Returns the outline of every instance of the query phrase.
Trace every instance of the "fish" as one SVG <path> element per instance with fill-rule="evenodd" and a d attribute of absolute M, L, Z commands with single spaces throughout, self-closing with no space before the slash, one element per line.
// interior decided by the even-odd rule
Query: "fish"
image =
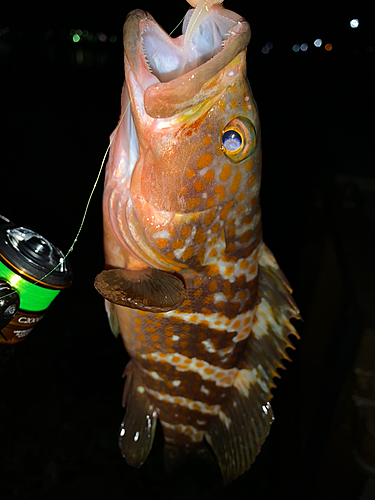
<path fill-rule="evenodd" d="M 124 54 L 125 80 L 122 92 L 120 121 L 112 135 L 103 195 L 103 224 L 105 269 L 95 279 L 95 287 L 104 298 L 110 326 L 114 334 L 121 336 L 130 360 L 126 368 L 124 395 L 125 415 L 120 428 L 119 445 L 128 464 L 139 468 L 145 461 L 151 450 L 158 420 L 163 431 L 165 456 L 177 461 L 183 456 L 213 452 L 225 483 L 231 482 L 250 468 L 267 436 L 274 418 L 270 401 L 283 359 L 290 359 L 286 350 L 293 347 L 290 336 L 299 337 L 290 319 L 301 316 L 291 295 L 292 290 L 271 252 L 263 241 L 260 198 L 262 156 L 259 115 L 246 73 L 246 52 L 250 37 L 250 27 L 245 19 L 218 3 L 209 7 L 192 32 L 189 23 L 193 10 L 186 16 L 180 37 L 171 38 L 148 13 L 139 9 L 128 14 L 124 27 Z M 184 38 L 190 29 L 188 48 L 184 48 Z"/>

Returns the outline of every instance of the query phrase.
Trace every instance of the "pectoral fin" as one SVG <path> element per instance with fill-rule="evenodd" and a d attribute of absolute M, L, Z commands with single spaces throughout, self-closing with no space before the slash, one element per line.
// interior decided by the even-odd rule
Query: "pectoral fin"
<path fill-rule="evenodd" d="M 120 329 L 117 315 L 116 311 L 115 306 L 114 304 L 106 300 L 105 301 L 105 307 L 107 314 L 108 319 L 111 330 L 114 336 L 117 338 L 120 333 Z"/>
<path fill-rule="evenodd" d="M 164 271 L 152 268 L 144 270 L 113 269 L 102 271 L 96 278 L 94 284 L 97 291 L 106 299 L 110 302 L 118 305 L 151 312 L 166 312 L 178 308 L 185 299 L 185 288 L 183 282 L 175 276 Z"/>
<path fill-rule="evenodd" d="M 127 377 L 124 392 L 124 397 L 126 408 L 126 412 L 120 429 L 119 444 L 122 454 L 128 464 L 135 467 L 140 467 L 148 457 L 153 443 L 157 420 L 157 411 L 150 403 L 147 393 L 135 365 L 131 362 L 129 362 L 126 369 Z"/>

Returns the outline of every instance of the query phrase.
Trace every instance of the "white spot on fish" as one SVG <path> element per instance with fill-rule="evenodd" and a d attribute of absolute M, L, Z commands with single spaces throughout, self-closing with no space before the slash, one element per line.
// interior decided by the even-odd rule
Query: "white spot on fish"
<path fill-rule="evenodd" d="M 174 341 L 178 341 L 179 340 L 179 336 L 175 335 L 174 335 L 170 338 Z"/>
<path fill-rule="evenodd" d="M 138 392 L 142 394 L 144 393 L 145 389 L 143 386 L 138 386 L 137 389 Z"/>
<path fill-rule="evenodd" d="M 206 394 L 207 395 L 211 394 L 210 393 L 210 392 L 206 387 L 202 385 L 200 389 L 201 391 L 202 392 Z"/>
<path fill-rule="evenodd" d="M 163 231 L 160 231 L 153 233 L 153 238 L 162 239 L 168 239 L 170 238 L 170 234 L 169 231 L 165 230 L 161 230 Z"/>
<path fill-rule="evenodd" d="M 253 333 L 257 339 L 268 335 L 270 331 L 273 331 L 279 338 L 283 338 L 285 328 L 286 324 L 288 329 L 292 334 L 296 334 L 295 330 L 293 326 L 288 320 L 287 316 L 285 314 L 281 314 L 276 320 L 273 314 L 272 308 L 266 299 L 262 298 L 261 302 L 258 304 L 254 320 Z"/>
<path fill-rule="evenodd" d="M 216 349 L 214 348 L 212 343 L 210 339 L 202 341 L 202 343 L 205 347 L 206 350 L 210 353 L 215 353 L 216 351 Z"/>
<path fill-rule="evenodd" d="M 172 383 L 173 386 L 178 387 L 181 383 L 181 381 L 179 380 L 174 380 Z"/>
<path fill-rule="evenodd" d="M 218 292 L 214 294 L 214 303 L 221 302 L 226 302 L 227 300 L 226 296 L 221 292 Z"/>
<path fill-rule="evenodd" d="M 258 384 L 261 388 L 264 393 L 269 392 L 268 386 L 264 381 L 259 378 L 258 374 L 258 370 L 255 368 L 251 370 L 245 369 L 239 370 L 237 374 L 233 385 L 239 390 L 239 392 L 247 397 L 249 394 L 249 389 L 251 385 Z"/>
<path fill-rule="evenodd" d="M 180 260 L 187 247 L 185 243 L 185 246 L 183 248 L 174 250 L 174 252 L 173 252 L 176 259 Z"/>
<path fill-rule="evenodd" d="M 229 429 L 232 421 L 231 420 L 223 411 L 220 411 L 219 413 L 219 417 L 221 421 L 225 424 L 226 428 Z"/>

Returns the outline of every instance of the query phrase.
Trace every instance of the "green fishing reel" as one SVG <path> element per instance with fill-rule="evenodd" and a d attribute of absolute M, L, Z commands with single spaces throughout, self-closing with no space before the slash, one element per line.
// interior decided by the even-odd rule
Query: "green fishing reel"
<path fill-rule="evenodd" d="M 27 227 L 17 227 L 6 218 L 0 215 L 0 344 L 13 344 L 24 340 L 35 326 L 42 319 L 51 303 L 61 291 L 71 285 L 73 277 L 70 265 L 64 258 L 63 253 L 42 236 Z"/>

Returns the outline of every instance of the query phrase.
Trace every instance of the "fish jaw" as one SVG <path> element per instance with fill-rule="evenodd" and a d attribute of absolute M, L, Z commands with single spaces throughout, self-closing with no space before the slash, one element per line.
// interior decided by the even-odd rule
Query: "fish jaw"
<path fill-rule="evenodd" d="M 220 44 L 217 40 L 212 44 L 203 43 L 203 48 L 199 50 L 202 35 L 198 32 L 193 38 L 192 48 L 187 55 L 182 49 L 184 35 L 174 39 L 168 36 L 156 22 L 150 14 L 140 10 L 133 11 L 128 15 L 124 28 L 125 71 L 129 67 L 134 76 L 136 81 L 144 90 L 144 103 L 147 114 L 155 118 L 163 118 L 172 116 L 187 110 L 207 99 L 207 87 L 202 92 L 202 87 L 229 64 L 238 54 L 247 47 L 250 39 L 250 28 L 247 22 L 239 15 L 226 9 L 220 5 L 214 5 L 209 11 L 207 19 L 202 23 L 200 32 L 209 31 L 214 37 L 214 31 L 220 34 Z M 173 64 L 168 64 L 171 59 Z M 152 43 L 147 42 L 152 39 Z"/>

